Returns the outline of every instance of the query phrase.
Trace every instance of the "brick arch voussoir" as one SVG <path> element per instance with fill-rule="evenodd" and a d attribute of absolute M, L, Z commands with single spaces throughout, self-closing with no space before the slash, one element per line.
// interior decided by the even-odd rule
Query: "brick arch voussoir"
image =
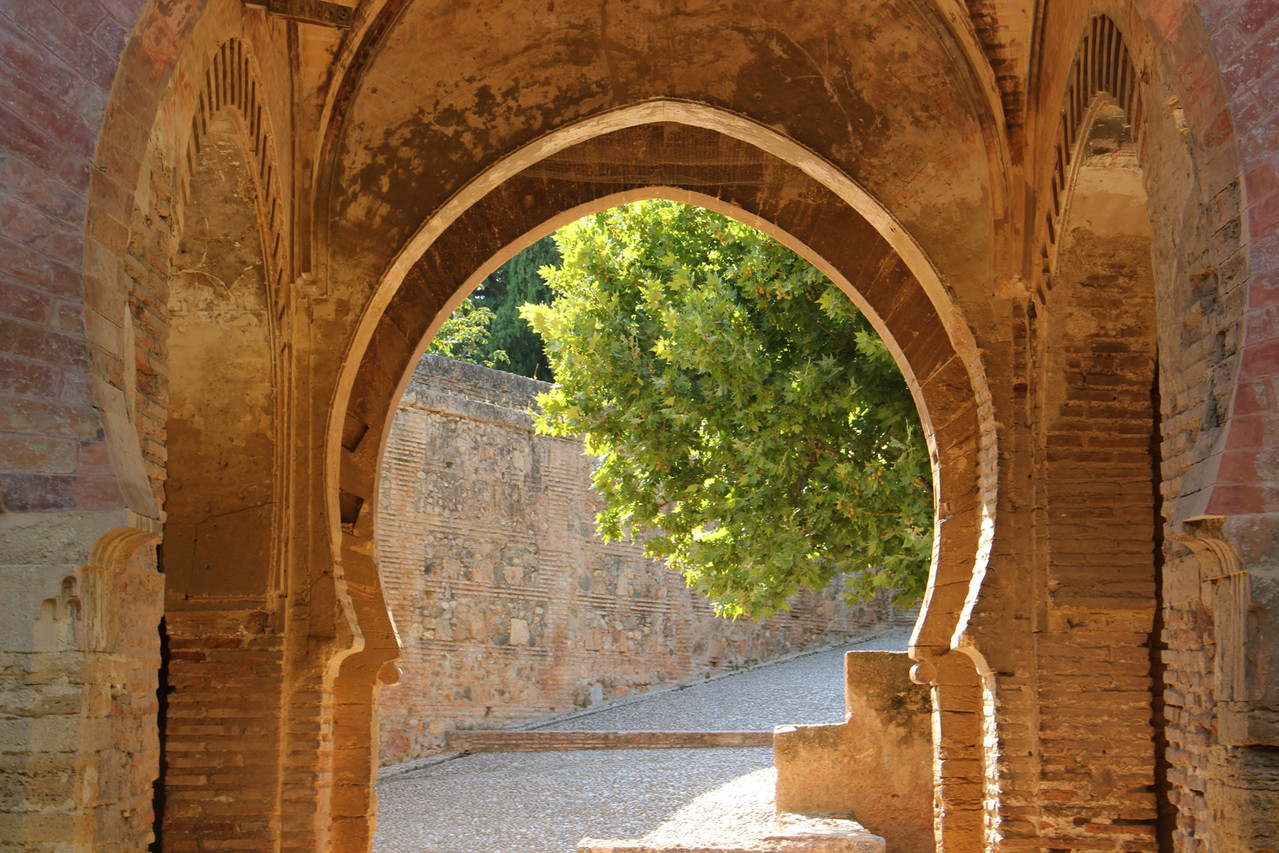
<path fill-rule="evenodd" d="M 347 537 L 364 529 L 375 498 L 379 462 L 391 414 L 412 368 L 439 325 L 481 279 L 523 246 L 586 213 L 639 197 L 664 196 L 713 207 L 774 234 L 810 258 L 846 290 L 883 334 L 911 384 L 933 450 L 939 509 L 938 538 L 929 595 L 930 614 L 923 617 L 914 642 L 917 655 L 941 655 L 948 648 L 975 569 L 985 558 L 993 518 L 994 464 L 993 420 L 981 362 L 965 330 L 953 327 L 955 312 L 940 287 L 931 290 L 916 272 L 924 258 L 901 249 L 908 239 L 885 213 L 877 223 L 822 179 L 826 176 L 717 128 L 660 120 L 615 127 L 539 158 L 497 181 L 442 223 L 427 226 L 432 238 L 403 265 L 396 290 L 372 325 L 361 353 L 347 365 L 347 399 L 336 411 L 330 460 L 330 497 Z"/>
<path fill-rule="evenodd" d="M 160 509 L 147 475 L 142 438 L 129 416 L 124 376 L 133 367 L 133 353 L 124 351 L 126 325 L 129 321 L 127 274 L 124 267 L 134 213 L 144 181 L 143 173 L 156 120 L 166 99 L 184 47 L 208 1 L 192 0 L 171 4 L 139 4 L 129 37 L 119 57 L 114 81 L 104 109 L 89 174 L 83 264 L 85 322 L 95 407 L 100 411 L 111 466 L 126 506 L 143 518 L 159 520 Z"/>

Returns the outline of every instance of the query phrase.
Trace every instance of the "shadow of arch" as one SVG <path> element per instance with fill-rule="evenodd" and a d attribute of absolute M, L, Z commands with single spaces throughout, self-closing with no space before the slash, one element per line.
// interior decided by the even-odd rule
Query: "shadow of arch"
<path fill-rule="evenodd" d="M 417 359 L 448 314 L 489 272 L 534 240 L 587 213 L 641 197 L 661 196 L 705 206 L 767 231 L 814 262 L 854 300 L 884 337 L 912 388 L 929 443 L 937 502 L 933 561 L 924 608 L 913 639 L 913 654 L 924 659 L 945 657 L 971 583 L 985 563 L 994 522 L 995 436 L 985 375 L 969 330 L 960 324 L 940 276 L 904 229 L 855 183 L 802 147 L 740 117 L 683 102 L 652 102 L 568 128 L 517 153 L 461 191 L 406 244 L 379 285 L 343 373 L 328 452 L 330 510 L 341 522 L 342 561 L 351 585 L 376 590 L 378 579 L 372 545 L 372 504 L 391 415 Z M 337 690 L 369 695 L 397 646 L 379 594 L 355 603 L 367 649 L 376 646 L 381 656 L 342 666 Z M 344 728 L 353 737 L 338 746 L 356 759 L 338 778 L 365 780 L 374 758 L 363 719 Z M 372 790 L 356 780 L 346 814 L 371 813 Z M 979 762 L 976 741 L 952 747 Z"/>

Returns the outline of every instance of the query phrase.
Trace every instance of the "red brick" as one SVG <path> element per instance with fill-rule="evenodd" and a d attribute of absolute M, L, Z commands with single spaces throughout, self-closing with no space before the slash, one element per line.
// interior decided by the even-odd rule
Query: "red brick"
<path fill-rule="evenodd" d="M 1279 235 L 1273 234 L 1258 238 L 1254 236 L 1251 245 L 1250 259 L 1253 272 L 1256 273 L 1274 270 L 1279 270 Z"/>
<path fill-rule="evenodd" d="M 95 437 L 98 427 L 97 419 L 91 408 L 72 406 L 57 402 L 12 397 L 0 401 L 0 431 L 38 434 L 48 436 L 65 436 L 83 439 Z"/>
<path fill-rule="evenodd" d="M 26 286 L 12 284 L 0 289 L 0 316 L 26 321 L 35 324 L 46 324 L 53 314 L 53 298 L 47 294 Z"/>
<path fill-rule="evenodd" d="M 54 53 L 62 57 L 85 77 L 105 90 L 110 88 L 116 70 L 117 60 L 106 53 L 64 15 L 51 5 L 20 0 L 0 0 L 0 14 L 8 17 L 15 25 Z"/>
<path fill-rule="evenodd" d="M 50 474 L 70 474 L 75 472 L 76 446 L 72 441 L 51 439 L 37 436 L 23 436 L 0 433 L 0 470 L 7 472 L 39 471 Z"/>
<path fill-rule="evenodd" d="M 1258 485 L 1228 484 L 1218 484 L 1213 488 L 1208 507 L 1208 513 L 1221 515 L 1244 514 L 1252 514 L 1266 512 L 1269 508 L 1265 488 Z"/>
<path fill-rule="evenodd" d="M 1247 33 L 1256 36 L 1266 25 L 1274 20 L 1275 7 L 1272 2 L 1244 2 L 1234 4 L 1231 18 Z"/>
<path fill-rule="evenodd" d="M 106 16 L 106 12 L 101 5 L 93 0 L 50 0 L 82 33 L 91 33 L 99 22 Z"/>
<path fill-rule="evenodd" d="M 87 350 L 82 340 L 47 329 L 0 316 L 0 351 L 35 361 L 67 367 L 88 368 Z"/>
<path fill-rule="evenodd" d="M 55 148 L 70 148 L 87 153 L 92 152 L 96 139 L 96 130 L 78 113 L 45 93 L 43 89 L 35 86 L 36 81 L 23 80 L 6 68 L 0 68 L 0 97 L 7 107 L 38 128 L 47 140 L 47 144 Z"/>
<path fill-rule="evenodd" d="M 0 28 L 0 61 L 16 71 L 18 77 L 26 81 L 37 81 L 46 95 L 65 104 L 83 117 L 90 126 L 97 126 L 107 101 L 107 92 L 86 79 L 41 45 L 36 44 L 16 29 Z"/>
<path fill-rule="evenodd" d="M 1279 341 L 1272 340 L 1260 344 L 1247 346 L 1243 352 L 1240 379 L 1250 379 L 1279 374 Z"/>
<path fill-rule="evenodd" d="M 50 176 L 64 183 L 76 192 L 85 193 L 87 189 L 91 167 L 92 150 L 80 151 L 64 147 L 53 152 L 53 162 L 49 169 Z"/>
<path fill-rule="evenodd" d="M 115 20 L 127 28 L 132 28 L 145 4 L 144 0 L 102 0 L 102 4 Z"/>
<path fill-rule="evenodd" d="M 4 105 L 0 105 L 0 139 L 4 140 L 6 149 L 22 156 L 35 165 L 46 168 L 51 167 L 55 162 L 49 141 L 36 127 L 23 118 L 7 109 Z"/>
<path fill-rule="evenodd" d="M 80 279 L 75 269 L 63 263 L 61 259 L 49 257 L 25 247 L 11 243 L 0 233 L 0 286 L 6 286 L 11 282 L 25 283 L 53 295 L 67 297 L 77 297 L 80 290 Z"/>
<path fill-rule="evenodd" d="M 6 356 L 0 356 L 0 395 L 58 399 L 61 390 L 62 372 L 54 366 Z"/>
<path fill-rule="evenodd" d="M 1244 182 L 1249 202 L 1254 203 L 1279 192 L 1279 179 L 1272 164 L 1268 162 L 1264 162 L 1245 171 Z"/>
<path fill-rule="evenodd" d="M 0 151 L 0 185 L 6 194 L 23 202 L 53 217 L 79 223 L 83 221 L 86 205 L 86 201 L 83 195 L 74 191 L 59 181 L 50 179 L 48 175 L 23 159 Z"/>
<path fill-rule="evenodd" d="M 1231 419 L 1227 444 L 1227 450 L 1258 450 L 1265 446 L 1266 428 L 1266 416 L 1261 415 L 1243 416 L 1237 416 Z"/>
<path fill-rule="evenodd" d="M 78 260 L 83 252 L 83 236 L 78 226 L 49 216 L 13 198 L 0 194 L 0 229 L 6 239 L 55 258 L 73 258 Z"/>
<path fill-rule="evenodd" d="M 1279 337 L 1279 305 L 1273 304 L 1250 310 L 1246 316 L 1246 333 L 1245 340 L 1252 344 L 1259 343 Z M 1249 294 L 1251 302 L 1259 302 L 1255 286 Z M 1266 295 L 1273 302 L 1279 301 L 1279 295 L 1272 292 Z"/>
<path fill-rule="evenodd" d="M 1231 102 L 1236 128 L 1236 133 L 1241 136 L 1245 135 L 1270 112 L 1270 107 L 1262 103 L 1255 91 L 1251 91 L 1237 94 Z"/>
<path fill-rule="evenodd" d="M 128 39 L 129 31 L 114 18 L 109 16 L 103 18 L 93 30 L 92 35 L 94 41 L 111 55 L 119 56 L 123 51 Z"/>
<path fill-rule="evenodd" d="M 1279 114 L 1271 113 L 1265 117 L 1245 134 L 1240 135 L 1242 152 L 1244 156 L 1246 165 L 1252 165 L 1248 160 L 1249 152 L 1273 152 L 1279 149 Z"/>
<path fill-rule="evenodd" d="M 35 474 L 19 474 L 0 477 L 0 507 L 7 511 L 39 511 L 75 508 L 75 502 L 70 492 L 75 480 L 75 476 Z"/>
<path fill-rule="evenodd" d="M 1251 230 L 1253 234 L 1274 233 L 1279 227 L 1279 193 L 1274 193 L 1255 198 L 1249 197 L 1247 207 L 1247 214 Z"/>
<path fill-rule="evenodd" d="M 1240 449 L 1225 452 L 1222 457 L 1217 479 L 1218 483 L 1235 484 L 1249 484 L 1259 482 L 1256 453 L 1252 450 Z"/>
<path fill-rule="evenodd" d="M 1279 40 L 1279 17 L 1275 17 L 1273 7 L 1263 14 L 1258 15 L 1258 10 L 1264 9 L 1267 3 L 1255 3 L 1249 12 L 1234 19 L 1242 31 L 1248 35 L 1248 45 L 1231 64 L 1237 63 L 1245 84 L 1258 81 L 1273 71 L 1276 66 L 1276 52 L 1275 45 Z"/>

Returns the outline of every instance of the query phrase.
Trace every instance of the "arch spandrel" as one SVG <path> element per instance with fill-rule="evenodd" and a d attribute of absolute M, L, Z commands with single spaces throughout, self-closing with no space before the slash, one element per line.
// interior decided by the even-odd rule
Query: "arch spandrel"
<path fill-rule="evenodd" d="M 993 199 L 1003 198 L 1002 134 L 991 103 L 952 34 L 931 5 L 900 0 L 849 14 L 841 3 L 759 8 L 728 2 L 708 12 L 685 16 L 655 4 L 556 5 L 495 2 L 462 8 L 403 2 L 385 32 L 366 34 L 365 55 L 352 63 L 331 108 L 318 175 L 322 234 L 318 277 L 357 310 L 366 303 L 368 282 L 385 272 L 393 254 L 429 217 L 516 151 L 533 151 L 574 126 L 584 127 L 658 100 L 694 104 L 751 120 L 807 149 L 860 184 L 908 228 L 955 287 L 985 296 L 992 271 Z M 421 51 L 423 33 L 431 34 L 432 51 Z"/>

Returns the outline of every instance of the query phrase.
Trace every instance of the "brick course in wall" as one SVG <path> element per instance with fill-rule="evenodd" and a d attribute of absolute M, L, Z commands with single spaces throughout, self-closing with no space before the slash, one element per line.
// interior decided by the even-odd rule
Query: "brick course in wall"
<path fill-rule="evenodd" d="M 838 584 L 819 593 L 804 592 L 790 600 L 790 609 L 759 624 L 716 618 L 707 600 L 686 588 L 680 576 L 645 556 L 636 542 L 601 542 L 593 527 L 599 500 L 589 485 L 593 465 L 579 441 L 535 435 L 528 410 L 546 383 L 428 355 L 418 368 L 401 402 L 384 456 L 377 526 L 382 584 L 402 641 L 401 683 L 381 690 L 381 762 L 401 762 L 442 746 L 445 733 L 458 728 L 489 728 L 683 682 L 713 672 L 840 641 L 911 618 L 881 601 L 846 606 L 838 597 Z"/>

